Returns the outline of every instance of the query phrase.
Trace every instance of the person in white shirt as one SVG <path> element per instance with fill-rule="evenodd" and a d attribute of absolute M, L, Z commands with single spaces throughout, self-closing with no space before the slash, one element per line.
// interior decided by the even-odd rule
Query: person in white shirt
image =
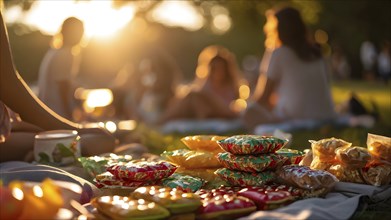
<path fill-rule="evenodd" d="M 384 41 L 386 42 L 383 42 L 381 50 L 377 59 L 378 69 L 379 74 L 383 81 L 387 84 L 389 79 L 391 78 L 391 45 L 389 41 Z"/>
<path fill-rule="evenodd" d="M 335 115 L 328 78 L 328 68 L 319 48 L 308 40 L 306 27 L 298 11 L 293 8 L 288 7 L 279 10 L 274 14 L 277 21 L 277 29 L 278 35 L 281 45 L 274 50 L 271 56 L 269 65 L 265 74 L 261 74 L 258 81 L 257 87 L 252 99 L 243 115 L 244 124 L 250 131 L 258 125 L 263 124 L 275 123 L 297 119 L 310 119 L 323 121 L 332 119 Z"/>
<path fill-rule="evenodd" d="M 50 48 L 42 60 L 39 72 L 38 86 L 39 88 L 39 98 L 49 107 L 58 114 L 68 119 L 72 119 L 73 99 L 73 89 L 72 82 L 73 82 L 77 73 L 80 62 L 80 57 L 77 48 L 84 33 L 84 27 L 82 21 L 74 17 L 70 17 L 63 22 L 61 30 L 62 44 L 60 47 L 54 45 L 54 48 Z"/>
<path fill-rule="evenodd" d="M 375 46 L 371 41 L 367 40 L 363 42 L 362 43 L 360 49 L 360 57 L 363 69 L 364 78 L 365 77 L 373 77 L 375 69 L 376 64 L 377 54 Z"/>

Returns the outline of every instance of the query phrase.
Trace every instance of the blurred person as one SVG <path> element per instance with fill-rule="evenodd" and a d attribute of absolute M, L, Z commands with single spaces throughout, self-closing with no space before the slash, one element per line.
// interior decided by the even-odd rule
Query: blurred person
<path fill-rule="evenodd" d="M 237 66 L 234 54 L 224 47 L 216 45 L 212 45 L 203 49 L 200 54 L 198 60 L 198 65 L 196 71 L 196 76 L 190 86 L 190 91 L 182 97 L 177 97 L 173 104 L 171 104 L 163 116 L 160 120 L 160 123 L 178 119 L 204 119 L 208 118 L 231 119 L 238 117 L 238 112 L 232 108 L 234 101 L 240 98 L 239 88 L 244 82 L 243 77 Z"/>
<path fill-rule="evenodd" d="M 309 40 L 307 29 L 301 17 L 300 13 L 296 9 L 289 7 L 285 7 L 275 12 L 276 26 L 279 41 L 281 46 L 277 45 L 271 56 L 267 69 L 266 74 L 261 74 L 251 102 L 242 116 L 245 125 L 250 132 L 258 125 L 262 124 L 275 123 L 297 119 L 312 119 L 321 121 L 333 119 L 335 115 L 331 94 L 328 76 L 328 69 L 325 61 L 322 56 L 320 48 Z"/>
<path fill-rule="evenodd" d="M 360 57 L 363 68 L 363 72 L 364 76 L 365 77 L 369 79 L 373 79 L 375 72 L 376 65 L 377 53 L 375 46 L 371 41 L 367 40 L 363 42 L 362 43 L 360 49 Z"/>
<path fill-rule="evenodd" d="M 377 59 L 378 69 L 379 75 L 386 85 L 391 77 L 391 46 L 389 41 L 384 41 L 382 44 L 380 52 Z"/>
<path fill-rule="evenodd" d="M 72 119 L 72 113 L 74 105 L 73 99 L 74 89 L 73 83 L 78 72 L 80 64 L 80 58 L 78 46 L 84 34 L 84 26 L 82 21 L 74 17 L 70 17 L 63 21 L 60 34 L 53 37 L 51 48 L 47 52 L 42 61 L 39 71 L 39 77 L 38 81 L 39 93 L 38 97 L 49 107 L 58 114 L 68 119 Z"/>
<path fill-rule="evenodd" d="M 135 112 L 138 119 L 148 124 L 155 124 L 159 119 L 175 95 L 175 91 L 180 80 L 182 74 L 173 57 L 171 57 L 168 53 L 161 50 L 154 49 L 143 56 L 140 61 L 138 70 L 140 87 L 140 93 L 136 100 L 138 104 Z"/>
<path fill-rule="evenodd" d="M 127 81 L 124 89 L 126 94 L 124 106 L 127 118 L 135 119 L 146 124 L 155 124 L 175 95 L 175 91 L 182 76 L 182 72 L 172 56 L 161 48 L 154 47 L 152 48 L 146 49 L 136 57 L 132 57 L 132 61 L 127 62 L 117 75 L 126 75 Z"/>
<path fill-rule="evenodd" d="M 341 47 L 337 46 L 335 46 L 332 54 L 330 62 L 331 62 L 331 67 L 333 78 L 339 80 L 345 80 L 350 78 L 351 72 L 351 68 L 345 55 Z"/>
<path fill-rule="evenodd" d="M 0 100 L 7 108 L 7 113 L 0 116 L 5 118 L 5 115 L 13 111 L 12 115 L 18 115 L 13 121 L 2 120 L 1 128 L 6 127 L 11 129 L 7 135 L 3 135 L 8 137 L 5 142 L 0 143 L 0 161 L 23 160 L 31 161 L 35 135 L 40 131 L 49 130 L 77 130 L 81 137 L 81 147 L 82 155 L 96 155 L 113 151 L 116 145 L 116 141 L 112 135 L 104 129 L 100 128 L 87 128 L 81 125 L 68 120 L 62 117 L 53 111 L 37 98 L 16 70 L 13 61 L 6 27 L 0 12 L 1 26 L 0 31 L 1 51 L 0 62 L 1 60 L 0 71 Z"/>

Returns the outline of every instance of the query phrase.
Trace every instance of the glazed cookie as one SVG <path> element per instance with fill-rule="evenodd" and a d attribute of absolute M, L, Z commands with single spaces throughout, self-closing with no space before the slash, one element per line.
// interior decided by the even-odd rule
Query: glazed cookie
<path fill-rule="evenodd" d="M 152 220 L 165 219 L 169 217 L 170 215 L 169 211 L 156 203 L 147 201 L 142 199 L 132 199 L 128 197 L 116 196 L 104 196 L 95 198 L 91 202 L 92 206 L 96 208 L 98 212 L 112 219 L 124 220 L 128 219 L 141 220 Z"/>
<path fill-rule="evenodd" d="M 148 187 L 141 187 L 136 189 L 130 196 L 137 199 L 144 199 L 150 201 L 156 202 L 157 204 L 161 205 L 169 210 L 173 214 L 177 214 L 193 212 L 197 210 L 201 205 L 201 201 L 198 195 L 192 193 L 188 193 L 178 189 L 173 189 L 169 187 L 150 186 Z"/>

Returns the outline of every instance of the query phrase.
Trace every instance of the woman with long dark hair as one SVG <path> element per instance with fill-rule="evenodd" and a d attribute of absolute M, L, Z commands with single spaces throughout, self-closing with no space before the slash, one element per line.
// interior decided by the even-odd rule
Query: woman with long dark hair
<path fill-rule="evenodd" d="M 243 117 L 246 126 L 251 130 L 255 128 L 258 124 L 275 123 L 296 119 L 331 120 L 334 116 L 334 111 L 328 79 L 328 72 L 326 63 L 323 58 L 319 47 L 310 40 L 307 29 L 299 13 L 296 9 L 290 7 L 286 7 L 276 11 L 273 18 L 276 23 L 276 27 L 279 44 L 272 54 L 265 74 L 261 74 L 254 94 L 252 100 Z"/>

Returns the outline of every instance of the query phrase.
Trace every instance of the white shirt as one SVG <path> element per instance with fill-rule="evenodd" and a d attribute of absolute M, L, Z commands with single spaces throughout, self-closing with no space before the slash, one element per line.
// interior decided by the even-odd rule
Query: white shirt
<path fill-rule="evenodd" d="M 39 98 L 49 107 L 58 114 L 63 116 L 68 117 L 66 109 L 70 109 L 72 106 L 64 106 L 64 104 L 61 97 L 60 90 L 58 86 L 58 82 L 63 81 L 68 81 L 71 83 L 75 78 L 78 68 L 79 64 L 76 57 L 72 54 L 71 48 L 62 48 L 58 49 L 51 49 L 47 52 L 42 61 L 40 66 L 38 83 L 39 91 Z M 73 93 L 67 94 L 70 100 L 72 100 Z"/>
<path fill-rule="evenodd" d="M 391 71 L 391 61 L 390 57 L 387 53 L 383 52 L 379 54 L 378 59 L 378 66 L 379 74 L 381 75 L 385 75 L 390 73 Z"/>
<path fill-rule="evenodd" d="M 334 108 L 331 96 L 330 87 L 328 81 L 327 70 L 325 61 L 321 59 L 313 61 L 304 61 L 299 58 L 293 50 L 285 46 L 282 46 L 274 51 L 272 55 L 267 73 L 268 78 L 274 80 L 277 84 L 278 101 L 274 110 L 276 115 L 282 119 L 331 119 L 334 115 Z"/>
<path fill-rule="evenodd" d="M 368 41 L 364 41 L 366 42 L 363 42 L 360 48 L 360 55 L 361 61 L 363 65 L 366 70 L 371 70 L 376 61 L 376 57 L 377 55 L 375 47 L 372 42 Z"/>

